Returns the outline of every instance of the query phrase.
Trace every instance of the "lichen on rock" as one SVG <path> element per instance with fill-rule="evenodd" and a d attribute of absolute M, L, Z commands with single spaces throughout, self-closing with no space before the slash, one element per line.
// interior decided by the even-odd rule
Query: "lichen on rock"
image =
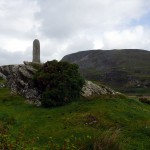
<path fill-rule="evenodd" d="M 11 93 L 15 93 L 19 94 L 23 96 L 27 99 L 33 100 L 34 99 L 39 100 L 40 98 L 40 94 L 38 90 L 34 87 L 33 78 L 34 75 L 37 70 L 29 64 L 22 64 L 20 65 L 15 65 L 1 66 L 0 69 L 1 77 L 6 77 L 7 82 L 7 86 L 11 89 Z"/>
<path fill-rule="evenodd" d="M 116 95 L 119 93 L 117 92 L 116 92 L 110 88 L 106 87 L 107 86 L 101 85 L 101 86 L 94 83 L 90 81 L 86 81 L 84 86 L 82 90 L 82 96 L 86 97 L 90 97 L 102 95 Z"/>

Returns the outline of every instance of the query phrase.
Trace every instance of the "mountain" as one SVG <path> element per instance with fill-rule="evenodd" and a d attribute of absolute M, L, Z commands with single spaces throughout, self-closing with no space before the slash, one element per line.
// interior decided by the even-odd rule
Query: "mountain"
<path fill-rule="evenodd" d="M 97 81 L 110 86 L 122 92 L 126 92 L 130 93 L 140 91 L 144 93 L 145 92 L 150 93 L 150 51 L 137 49 L 123 49 L 119 50 L 91 50 L 83 51 L 67 55 L 63 57 L 61 61 L 66 61 L 77 64 L 79 65 L 79 69 L 81 73 L 86 79 L 91 80 Z"/>

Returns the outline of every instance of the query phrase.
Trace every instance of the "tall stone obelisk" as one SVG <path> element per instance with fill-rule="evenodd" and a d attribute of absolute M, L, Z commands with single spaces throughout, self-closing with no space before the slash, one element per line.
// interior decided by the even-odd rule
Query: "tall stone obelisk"
<path fill-rule="evenodd" d="M 35 39 L 33 42 L 33 61 L 31 62 L 35 62 L 40 63 L 40 43 L 38 39 Z"/>

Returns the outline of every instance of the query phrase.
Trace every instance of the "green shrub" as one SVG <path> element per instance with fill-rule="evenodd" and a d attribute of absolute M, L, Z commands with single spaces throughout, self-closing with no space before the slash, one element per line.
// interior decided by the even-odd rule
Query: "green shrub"
<path fill-rule="evenodd" d="M 55 60 L 51 61 L 49 61 L 45 63 L 42 67 L 37 73 L 34 78 L 35 84 L 37 88 L 41 91 L 42 97 L 41 102 L 43 106 L 47 107 L 63 105 L 66 103 L 70 102 L 73 100 L 74 100 L 79 97 L 82 89 L 83 83 L 84 85 L 84 80 L 80 75 L 78 71 L 78 66 L 74 64 L 71 64 L 67 62 L 59 62 Z"/>

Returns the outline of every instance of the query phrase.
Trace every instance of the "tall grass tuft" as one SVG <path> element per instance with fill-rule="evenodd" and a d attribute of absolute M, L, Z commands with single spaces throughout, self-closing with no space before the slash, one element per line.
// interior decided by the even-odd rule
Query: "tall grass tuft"
<path fill-rule="evenodd" d="M 115 130 L 114 129 L 110 129 L 106 131 L 101 134 L 101 136 L 98 136 L 100 137 L 94 139 L 93 144 L 93 150 L 111 150 L 109 149 L 114 150 L 122 150 L 123 148 L 122 149 L 122 144 L 120 143 L 119 138 L 120 131 L 119 129 Z"/>

